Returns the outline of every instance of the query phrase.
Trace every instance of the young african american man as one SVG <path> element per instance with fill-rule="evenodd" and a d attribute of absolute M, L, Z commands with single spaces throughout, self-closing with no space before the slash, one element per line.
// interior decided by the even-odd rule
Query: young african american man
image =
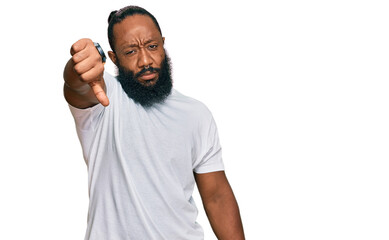
<path fill-rule="evenodd" d="M 136 6 L 129 6 L 109 14 L 108 34 L 111 51 L 107 53 L 119 71 L 115 78 L 104 71 L 105 56 L 100 46 L 89 39 L 80 39 L 71 46 L 71 58 L 64 68 L 64 94 L 76 123 L 77 132 L 88 168 L 89 205 L 86 240 L 120 240 L 124 239 L 147 240 L 197 240 L 204 239 L 203 229 L 196 221 L 198 211 L 192 197 L 195 183 L 197 184 L 206 213 L 215 234 L 221 240 L 236 240 L 245 239 L 237 202 L 225 175 L 217 129 L 212 115 L 205 105 L 198 101 L 183 95 L 172 87 L 170 60 L 164 48 L 164 37 L 157 21 L 154 16 L 144 9 Z"/>

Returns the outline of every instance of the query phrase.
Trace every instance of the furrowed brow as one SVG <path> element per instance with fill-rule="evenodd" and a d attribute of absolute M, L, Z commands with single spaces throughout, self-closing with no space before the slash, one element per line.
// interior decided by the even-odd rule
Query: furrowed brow
<path fill-rule="evenodd" d="M 157 40 L 151 39 L 150 39 L 144 42 L 145 45 L 150 43 Z"/>
<path fill-rule="evenodd" d="M 138 44 L 137 43 L 133 43 L 131 44 L 127 44 L 122 47 L 122 49 L 129 48 L 138 47 Z"/>
<path fill-rule="evenodd" d="M 130 43 L 132 44 L 127 44 L 122 47 L 121 50 L 123 50 L 127 48 L 132 48 L 139 47 L 139 44 L 137 43 Z M 152 42 L 158 42 L 154 39 L 150 39 L 146 40 L 143 44 L 146 45 Z"/>

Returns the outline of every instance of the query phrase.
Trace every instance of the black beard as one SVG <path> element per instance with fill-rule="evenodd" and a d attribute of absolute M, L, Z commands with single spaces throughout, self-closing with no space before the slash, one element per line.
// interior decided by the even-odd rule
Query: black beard
<path fill-rule="evenodd" d="M 138 73 L 134 77 L 134 73 L 125 69 L 118 63 L 117 67 L 118 69 L 118 74 L 117 79 L 120 83 L 123 89 L 127 96 L 134 100 L 135 102 L 140 104 L 144 107 L 150 107 L 156 103 L 161 103 L 170 95 L 172 88 L 171 65 L 170 59 L 166 53 L 165 57 L 161 65 L 161 68 L 154 68 L 150 67 L 146 70 L 158 72 L 158 78 L 155 84 L 151 86 L 144 86 L 137 80 L 137 76 L 138 76 L 146 71 L 145 69 Z"/>

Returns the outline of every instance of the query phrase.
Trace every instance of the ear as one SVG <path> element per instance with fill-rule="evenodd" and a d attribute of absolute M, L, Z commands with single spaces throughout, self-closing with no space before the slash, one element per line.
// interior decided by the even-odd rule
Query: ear
<path fill-rule="evenodd" d="M 114 64 L 117 65 L 117 59 L 116 54 L 112 51 L 108 51 L 108 53 L 109 57 Z"/>
<path fill-rule="evenodd" d="M 165 41 L 165 37 L 162 37 L 163 45 Z"/>

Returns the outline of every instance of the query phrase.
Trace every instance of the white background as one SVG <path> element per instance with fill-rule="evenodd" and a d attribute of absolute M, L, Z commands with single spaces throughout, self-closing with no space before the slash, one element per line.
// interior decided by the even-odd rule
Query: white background
<path fill-rule="evenodd" d="M 387 1 L 348 1 L 344 0 L 310 1 L 288 1 L 284 0 L 262 1 L 103 1 L 14 1 L 0 6 L 1 85 L 0 100 L 2 110 L 0 121 L 0 239 L 9 240 L 18 239 L 83 239 L 86 223 L 88 202 L 87 171 L 76 134 L 73 120 L 62 95 L 62 70 L 69 57 L 70 46 L 80 38 L 87 37 L 99 42 L 105 51 L 109 50 L 106 32 L 109 12 L 130 4 L 141 5 L 155 15 L 167 40 L 165 46 L 173 61 L 175 87 L 181 92 L 204 102 L 213 113 L 219 129 L 227 175 L 240 205 L 246 236 L 248 240 L 321 239 L 389 239 L 389 115 L 388 110 L 389 18 Z M 194 192 L 200 212 L 198 220 L 205 230 L 206 239 L 215 239 L 204 213 L 197 192 Z M 106 70 L 115 74 L 113 64 L 108 61 Z"/>

